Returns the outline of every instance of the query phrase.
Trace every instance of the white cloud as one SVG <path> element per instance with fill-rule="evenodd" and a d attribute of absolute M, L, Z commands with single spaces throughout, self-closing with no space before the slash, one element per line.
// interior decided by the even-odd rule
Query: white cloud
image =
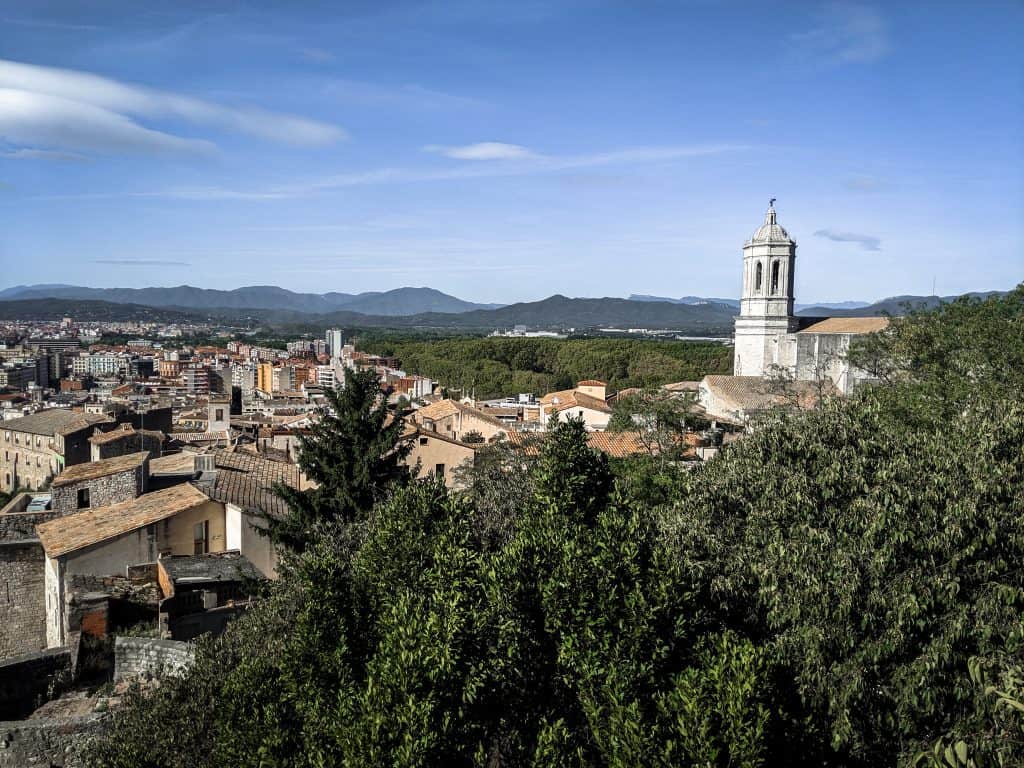
<path fill-rule="evenodd" d="M 821 10 L 819 27 L 792 35 L 793 41 L 808 53 L 831 61 L 843 63 L 870 62 L 880 59 L 890 52 L 891 46 L 887 23 L 878 11 L 868 6 L 850 2 L 833 2 Z"/>
<path fill-rule="evenodd" d="M 117 151 L 202 152 L 213 150 L 213 145 L 207 141 L 183 138 L 141 126 L 130 118 L 105 108 L 59 96 L 16 89 L 0 87 L 0 137 L 13 144 L 41 146 L 104 152 Z"/>
<path fill-rule="evenodd" d="M 513 144 L 498 142 L 482 142 L 468 145 L 458 146 L 426 145 L 424 151 L 440 154 L 453 159 L 472 160 L 501 160 L 530 158 L 535 155 L 525 147 Z"/>
<path fill-rule="evenodd" d="M 823 237 L 836 242 L 850 242 L 859 244 L 862 249 L 868 251 L 880 251 L 880 238 L 873 236 L 862 234 L 837 231 L 829 228 L 827 229 L 817 230 L 813 234 L 819 237 Z"/>
<path fill-rule="evenodd" d="M 0 136 L 15 143 L 106 151 L 124 148 L 134 150 L 207 150 L 212 146 L 208 141 L 179 137 L 146 127 L 136 122 L 136 118 L 172 118 L 258 136 L 269 140 L 301 145 L 320 145 L 344 138 L 344 131 L 335 126 L 305 118 L 258 109 L 229 107 L 188 96 L 123 83 L 89 73 L 32 65 L 0 59 L 0 87 L 5 97 L 0 113 Z"/>

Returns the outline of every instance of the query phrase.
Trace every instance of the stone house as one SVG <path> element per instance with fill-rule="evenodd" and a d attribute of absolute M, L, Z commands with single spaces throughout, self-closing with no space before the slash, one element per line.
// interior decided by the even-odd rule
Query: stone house
<path fill-rule="evenodd" d="M 139 497 L 147 491 L 149 454 L 143 451 L 70 467 L 53 481 L 51 489 L 53 510 L 60 516 L 73 514 L 86 509 L 104 507 Z"/>
<path fill-rule="evenodd" d="M 467 463 L 474 464 L 477 449 L 485 445 L 480 443 L 465 443 L 450 437 L 449 433 L 425 429 L 415 425 L 408 425 L 402 438 L 411 448 L 405 462 L 410 468 L 418 468 L 418 476 L 423 477 L 430 474 L 442 477 L 449 488 L 456 488 L 457 484 L 453 470 Z"/>
<path fill-rule="evenodd" d="M 0 460 L 0 490 L 10 492 L 17 488 L 36 490 L 42 489 L 66 467 L 88 462 L 90 458 L 89 438 L 96 424 L 113 423 L 106 415 L 80 413 L 65 409 L 50 409 L 2 423 L 2 453 Z"/>
<path fill-rule="evenodd" d="M 121 423 L 119 428 L 107 431 L 96 430 L 89 439 L 91 450 L 91 461 L 95 462 L 104 459 L 111 458 L 141 451 L 147 452 L 152 457 L 160 456 L 165 434 L 157 430 L 144 430 L 136 429 L 131 423 Z"/>
<path fill-rule="evenodd" d="M 37 525 L 36 529 L 45 553 L 46 638 L 48 647 L 63 645 L 67 640 L 69 604 L 68 582 L 74 576 L 103 576 L 125 572 L 128 565 L 154 562 L 163 554 L 193 554 L 224 550 L 226 541 L 224 507 L 188 482 L 102 507 L 93 507 Z"/>
<path fill-rule="evenodd" d="M 438 433 L 456 441 L 469 432 L 479 433 L 485 440 L 491 440 L 510 431 L 509 426 L 497 418 L 458 401 L 446 399 L 412 411 L 409 417 L 421 430 Z"/>
<path fill-rule="evenodd" d="M 600 431 L 606 429 L 611 417 L 612 411 L 605 399 L 596 397 L 587 391 L 603 391 L 603 387 L 599 390 L 587 387 L 550 393 L 541 398 L 542 413 L 546 423 L 552 417 L 556 417 L 561 423 L 573 418 L 582 418 L 587 429 L 593 431 Z"/>

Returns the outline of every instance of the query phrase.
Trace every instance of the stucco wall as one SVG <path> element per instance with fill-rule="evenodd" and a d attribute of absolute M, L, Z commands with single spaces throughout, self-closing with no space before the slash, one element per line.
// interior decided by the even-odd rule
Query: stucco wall
<path fill-rule="evenodd" d="M 406 460 L 408 466 L 413 467 L 420 461 L 420 477 L 425 476 L 434 472 L 437 464 L 445 464 L 444 470 L 445 482 L 448 487 L 455 487 L 455 482 L 453 476 L 453 470 L 467 461 L 472 462 L 476 452 L 472 448 L 429 436 L 420 434 L 412 437 L 411 451 Z"/>
<path fill-rule="evenodd" d="M 223 504 L 213 501 L 208 501 L 196 507 L 178 514 L 166 521 L 162 528 L 160 538 L 160 552 L 170 550 L 172 554 L 194 554 L 194 525 L 204 520 L 209 520 L 209 552 L 218 552 L 227 549 L 226 542 L 225 517 Z"/>
<path fill-rule="evenodd" d="M 259 533 L 260 521 L 245 512 L 235 505 L 227 504 L 225 509 L 226 527 L 226 550 L 238 549 L 257 568 L 268 578 L 276 578 L 277 555 L 271 540 Z"/>

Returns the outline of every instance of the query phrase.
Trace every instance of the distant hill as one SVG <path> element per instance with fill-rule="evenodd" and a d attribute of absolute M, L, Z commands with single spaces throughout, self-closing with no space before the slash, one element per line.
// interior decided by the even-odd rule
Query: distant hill
<path fill-rule="evenodd" d="M 199 319 L 195 314 L 168 308 L 82 299 L 73 300 L 46 298 L 42 299 L 26 299 L 10 301 L 0 301 L 0 320 L 59 320 L 64 317 L 71 316 L 78 322 L 104 322 L 127 321 L 160 322 L 170 323 L 179 322 L 193 322 Z"/>
<path fill-rule="evenodd" d="M 56 284 L 15 286 L 0 292 L 0 300 L 14 300 L 51 298 L 91 300 L 144 305 L 155 307 L 174 307 L 205 310 L 244 309 L 284 310 L 309 314 L 321 314 L 347 308 L 366 314 L 409 315 L 431 312 L 460 312 L 478 309 L 490 309 L 496 305 L 469 303 L 431 288 L 401 288 L 385 292 L 370 292 L 355 294 L 332 292 L 322 294 L 298 293 L 274 286 L 251 286 L 230 290 L 206 289 L 185 285 L 175 287 L 123 288 L 94 288 Z"/>
<path fill-rule="evenodd" d="M 797 314 L 807 316 L 860 317 L 868 317 L 886 314 L 897 316 L 905 314 L 907 307 L 928 309 L 957 300 L 961 295 L 934 296 L 901 295 L 884 299 L 874 303 L 852 308 L 839 308 L 825 304 L 810 306 L 804 306 L 797 310 Z M 975 298 L 984 298 L 994 295 L 1004 295 L 1004 291 L 991 291 L 987 292 L 972 292 L 963 295 Z"/>
<path fill-rule="evenodd" d="M 709 298 L 694 296 L 685 296 L 677 299 L 648 295 L 632 294 L 629 299 L 635 301 L 661 301 L 680 304 L 697 305 L 712 303 L 722 304 L 738 310 L 740 303 L 738 299 L 724 298 Z M 868 306 L 871 302 L 861 301 L 844 301 L 837 302 L 806 304 L 795 303 L 796 312 L 807 308 L 821 309 L 856 309 Z"/>

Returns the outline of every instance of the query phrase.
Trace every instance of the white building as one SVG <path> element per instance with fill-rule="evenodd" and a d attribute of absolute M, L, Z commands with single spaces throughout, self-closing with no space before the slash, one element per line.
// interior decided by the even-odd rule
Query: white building
<path fill-rule="evenodd" d="M 847 355 L 853 337 L 885 329 L 889 319 L 881 317 L 853 318 L 831 318 L 797 317 L 794 313 L 794 283 L 796 243 L 777 221 L 773 198 L 770 203 L 764 223 L 743 246 L 743 271 L 740 313 L 735 322 L 734 376 L 781 376 L 803 381 L 829 378 L 844 395 L 869 378 L 867 373 L 850 365 Z"/>
<path fill-rule="evenodd" d="M 343 334 L 341 330 L 335 329 L 331 329 L 326 332 L 325 340 L 328 354 L 332 358 L 340 357 L 342 353 L 343 341 Z"/>

